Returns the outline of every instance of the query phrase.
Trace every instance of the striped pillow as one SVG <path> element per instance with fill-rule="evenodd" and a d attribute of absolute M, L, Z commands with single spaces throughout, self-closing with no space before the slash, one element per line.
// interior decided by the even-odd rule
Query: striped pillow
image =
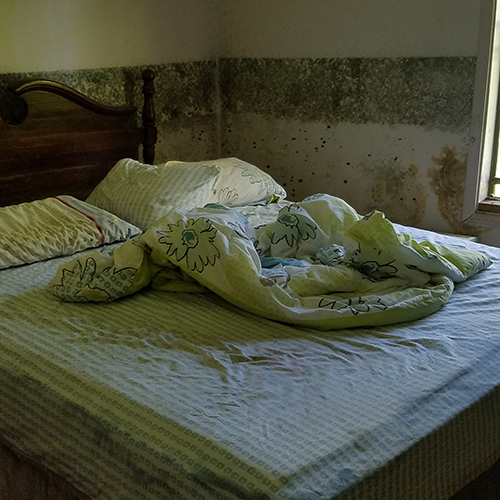
<path fill-rule="evenodd" d="M 59 196 L 0 208 L 0 269 L 48 259 L 54 257 L 71 254 L 107 243 L 124 240 L 140 233 L 140 229 L 103 210 L 69 196 Z"/>
<path fill-rule="evenodd" d="M 115 214 L 120 217 L 145 230 L 158 219 L 173 209 L 190 209 L 213 201 L 213 187 L 220 169 L 215 165 L 199 164 L 185 164 L 177 162 L 172 162 L 161 165 L 147 165 L 131 159 L 121 159 L 111 170 L 86 200 L 89 203 Z"/>

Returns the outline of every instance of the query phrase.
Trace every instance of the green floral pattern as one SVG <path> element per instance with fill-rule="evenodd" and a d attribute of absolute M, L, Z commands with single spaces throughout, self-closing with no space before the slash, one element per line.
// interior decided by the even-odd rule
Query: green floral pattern
<path fill-rule="evenodd" d="M 295 203 L 280 210 L 271 240 L 271 244 L 276 244 L 284 239 L 289 247 L 293 247 L 299 239 L 303 240 L 314 239 L 316 235 L 317 226 L 305 210 L 301 208 Z"/>
<path fill-rule="evenodd" d="M 167 224 L 167 231 L 156 231 L 161 235 L 158 241 L 168 247 L 166 252 L 167 256 L 172 257 L 178 262 L 184 260 L 187 267 L 192 271 L 203 272 L 205 266 L 209 265 L 214 266 L 220 257 L 220 251 L 214 243 L 217 234 L 217 230 L 208 219 L 202 218 L 197 219 L 189 219 L 186 224 L 183 220 L 179 220 L 176 224 Z"/>
<path fill-rule="evenodd" d="M 275 189 L 275 182 L 272 178 L 263 176 L 261 172 L 251 165 L 247 167 L 243 166 L 235 165 L 235 168 L 239 168 L 242 170 L 241 175 L 243 177 L 248 177 L 251 184 L 259 184 L 259 190 L 258 194 L 261 195 L 262 194 L 269 195 L 273 193 Z"/>
<path fill-rule="evenodd" d="M 261 226 L 252 223 L 240 212 L 222 205 L 215 204 L 186 211 L 171 211 L 160 219 L 135 241 L 128 241 L 113 250 L 113 255 L 93 253 L 94 261 L 87 256 L 66 265 L 56 274 L 54 293 L 65 300 L 110 301 L 148 286 L 171 292 L 200 291 L 200 286 L 192 287 L 194 281 L 246 311 L 272 319 L 314 328 L 327 329 L 387 324 L 418 319 L 436 311 L 450 298 L 455 282 L 460 282 L 492 262 L 477 251 L 466 249 L 452 249 L 436 244 L 401 238 L 391 223 L 379 212 L 362 219 L 342 200 L 324 195 L 319 199 L 277 207 Z"/>
<path fill-rule="evenodd" d="M 318 307 L 325 309 L 325 308 L 338 311 L 348 311 L 353 315 L 357 315 L 361 313 L 367 313 L 374 310 L 383 311 L 387 309 L 387 305 L 379 297 L 375 297 L 371 300 L 366 298 L 358 297 L 341 300 L 333 300 L 326 298 L 319 299 Z"/>
<path fill-rule="evenodd" d="M 349 259 L 349 265 L 357 269 L 366 276 L 373 281 L 382 281 L 397 276 L 398 270 L 396 259 L 391 256 L 385 255 L 381 250 L 376 247 L 372 248 L 366 245 L 358 244 L 358 248 L 353 253 Z"/>
<path fill-rule="evenodd" d="M 228 205 L 236 204 L 237 199 L 239 195 L 236 189 L 230 189 L 229 187 L 225 187 L 221 189 L 220 189 L 217 196 L 217 201 L 219 204 Z"/>
<path fill-rule="evenodd" d="M 53 294 L 62 300 L 82 302 L 99 302 L 104 301 L 108 302 L 116 299 L 126 294 L 135 276 L 137 269 L 129 267 L 123 268 L 118 270 L 114 267 L 107 267 L 97 274 L 97 261 L 92 256 L 85 259 L 76 259 L 73 263 L 73 267 L 63 269 L 60 281 L 53 286 Z"/>

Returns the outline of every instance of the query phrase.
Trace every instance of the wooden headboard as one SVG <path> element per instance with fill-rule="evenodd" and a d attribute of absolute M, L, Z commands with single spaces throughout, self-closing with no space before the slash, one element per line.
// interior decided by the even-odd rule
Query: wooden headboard
<path fill-rule="evenodd" d="M 84 200 L 119 159 L 128 157 L 138 159 L 141 144 L 144 163 L 153 163 L 156 139 L 155 117 L 153 100 L 154 88 L 154 72 L 149 69 L 142 72 L 144 101 L 140 127 L 137 119 L 135 106 L 112 106 L 99 103 L 76 90 L 59 82 L 43 79 L 24 80 L 9 86 L 8 99 L 1 103 L 2 113 L 0 120 L 0 206 L 4 206 L 64 194 L 72 195 Z"/>

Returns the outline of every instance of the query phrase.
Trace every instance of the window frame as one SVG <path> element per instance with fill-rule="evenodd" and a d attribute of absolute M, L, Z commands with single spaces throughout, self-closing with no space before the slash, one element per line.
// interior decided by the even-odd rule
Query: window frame
<path fill-rule="evenodd" d="M 500 73 L 500 28 L 500 11 L 500 0 L 482 0 L 479 33 L 473 106 L 471 121 L 471 130 L 464 198 L 463 221 L 477 225 L 500 226 L 500 200 L 489 198 L 490 182 L 493 163 L 496 158 L 498 145 L 498 114 Z"/>

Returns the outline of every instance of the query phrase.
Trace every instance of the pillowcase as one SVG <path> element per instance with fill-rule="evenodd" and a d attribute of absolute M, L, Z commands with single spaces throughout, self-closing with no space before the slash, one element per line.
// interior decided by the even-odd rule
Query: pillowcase
<path fill-rule="evenodd" d="M 284 188 L 279 184 L 268 174 L 264 172 L 254 165 L 233 157 L 201 162 L 190 163 L 186 162 L 169 162 L 167 165 L 175 164 L 188 166 L 199 165 L 214 165 L 218 167 L 220 172 L 213 187 L 213 199 L 209 202 L 214 203 L 219 203 L 231 207 L 262 203 L 268 203 L 272 201 L 279 201 L 286 198 L 287 194 Z"/>
<path fill-rule="evenodd" d="M 215 165 L 208 165 L 204 163 L 192 164 L 187 164 L 179 162 L 171 162 L 161 165 L 147 165 L 131 159 L 122 159 L 115 165 L 87 198 L 87 202 L 117 215 L 122 218 L 145 230 L 158 219 L 173 209 L 189 209 L 204 205 L 213 199 L 213 187 L 220 169 Z"/>
<path fill-rule="evenodd" d="M 53 257 L 72 254 L 85 249 L 127 239 L 141 232 L 140 229 L 110 213 L 70 196 L 59 196 L 0 208 L 0 269 L 48 259 Z"/>
<path fill-rule="evenodd" d="M 172 210 L 202 207 L 208 203 L 218 203 L 233 207 L 256 203 L 266 203 L 286 197 L 286 192 L 272 177 L 251 164 L 235 158 L 227 158 L 200 162 L 191 162 L 171 161 L 158 165 L 147 165 L 132 159 L 122 159 L 116 164 L 85 201 L 111 212 L 145 230 L 158 219 Z"/>

